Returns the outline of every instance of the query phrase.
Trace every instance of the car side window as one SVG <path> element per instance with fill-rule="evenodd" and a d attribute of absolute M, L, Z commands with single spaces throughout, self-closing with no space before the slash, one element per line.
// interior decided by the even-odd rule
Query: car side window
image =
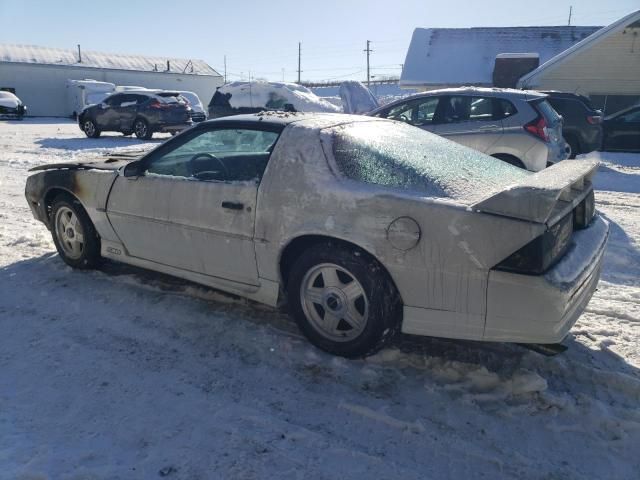
<path fill-rule="evenodd" d="M 124 94 L 121 99 L 115 106 L 126 107 L 132 106 L 136 104 L 136 95 L 128 94 Z"/>
<path fill-rule="evenodd" d="M 640 123 L 640 110 L 636 110 L 625 114 L 618 117 L 618 121 L 624 123 Z"/>
<path fill-rule="evenodd" d="M 163 151 L 151 161 L 147 169 L 147 174 L 187 178 L 205 181 L 220 181 L 233 182 L 260 181 L 265 169 L 272 150 L 279 136 L 276 132 L 263 130 L 236 128 L 222 128 L 208 131 L 194 131 L 175 140 L 182 140 L 173 147 Z"/>
<path fill-rule="evenodd" d="M 114 95 L 104 100 L 104 103 L 110 106 L 115 106 L 119 105 L 122 100 L 123 95 Z"/>
<path fill-rule="evenodd" d="M 494 119 L 493 103 L 492 98 L 488 97 L 471 97 L 470 101 L 469 116 L 469 120 L 474 121 L 490 121 Z"/>
<path fill-rule="evenodd" d="M 457 123 L 469 120 L 471 103 L 472 97 L 460 96 L 450 96 L 444 98 L 441 100 L 444 104 L 441 110 L 441 114 L 440 123 Z"/>
<path fill-rule="evenodd" d="M 435 114 L 439 103 L 440 97 L 432 97 L 416 102 L 415 117 L 412 123 L 417 126 L 432 124 L 434 121 Z"/>
<path fill-rule="evenodd" d="M 397 105 L 391 108 L 384 116 L 389 119 L 402 121 L 408 123 L 412 121 L 415 104 L 414 102 L 409 102 Z"/>
<path fill-rule="evenodd" d="M 137 94 L 132 96 L 135 98 L 136 105 L 140 105 L 146 102 L 149 98 L 148 96 L 142 95 Z"/>
<path fill-rule="evenodd" d="M 494 116 L 493 120 L 501 120 L 512 116 L 516 114 L 517 110 L 513 103 L 505 99 L 493 98 Z"/>

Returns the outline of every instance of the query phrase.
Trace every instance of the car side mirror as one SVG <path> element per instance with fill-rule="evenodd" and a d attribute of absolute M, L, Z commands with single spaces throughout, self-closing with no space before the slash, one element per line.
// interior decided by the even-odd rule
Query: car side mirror
<path fill-rule="evenodd" d="M 103 102 L 99 104 L 100 108 L 103 109 L 107 108 L 107 104 Z"/>
<path fill-rule="evenodd" d="M 119 170 L 119 174 L 124 177 L 137 177 L 143 173 L 143 169 L 140 161 L 133 161 L 124 166 Z"/>

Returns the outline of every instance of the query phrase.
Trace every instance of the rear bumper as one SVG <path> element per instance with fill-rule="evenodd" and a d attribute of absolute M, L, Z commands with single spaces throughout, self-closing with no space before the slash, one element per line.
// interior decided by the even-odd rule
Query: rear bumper
<path fill-rule="evenodd" d="M 600 276 L 602 262 L 609 231 L 609 224 L 598 215 L 589 227 L 574 234 L 574 245 L 561 261 L 545 274 L 538 276 L 523 275 L 493 270 L 489 273 L 487 296 L 487 312 L 483 340 L 528 343 L 556 343 L 563 339 L 585 309 L 596 288 Z"/>

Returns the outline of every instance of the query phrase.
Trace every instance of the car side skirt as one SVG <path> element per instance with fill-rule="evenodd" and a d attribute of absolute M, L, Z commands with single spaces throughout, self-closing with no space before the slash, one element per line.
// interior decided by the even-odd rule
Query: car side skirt
<path fill-rule="evenodd" d="M 245 284 L 186 270 L 181 269 L 128 255 L 123 245 L 116 242 L 107 241 L 103 239 L 101 243 L 101 255 L 106 258 L 131 265 L 163 273 L 190 281 L 274 307 L 277 305 L 279 290 L 279 283 L 259 277 L 259 286 Z"/>

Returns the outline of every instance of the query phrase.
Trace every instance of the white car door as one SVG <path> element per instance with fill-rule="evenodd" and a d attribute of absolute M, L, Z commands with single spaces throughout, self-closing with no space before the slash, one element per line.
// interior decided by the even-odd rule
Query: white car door
<path fill-rule="evenodd" d="M 107 204 L 107 215 L 129 255 L 164 265 L 250 285 L 259 285 L 254 244 L 254 230 L 257 190 L 273 146 L 279 135 L 278 131 L 206 125 L 187 132 L 144 158 L 135 166 L 138 176 L 119 176 L 113 186 Z"/>

